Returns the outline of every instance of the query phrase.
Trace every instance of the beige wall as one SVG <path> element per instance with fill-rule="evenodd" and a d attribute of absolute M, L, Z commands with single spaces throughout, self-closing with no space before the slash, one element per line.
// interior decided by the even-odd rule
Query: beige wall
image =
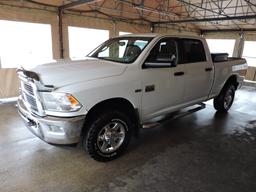
<path fill-rule="evenodd" d="M 235 39 L 239 38 L 240 35 L 238 34 L 241 32 L 217 32 L 215 33 L 208 33 L 204 34 L 205 39 L 206 38 L 213 39 Z M 252 41 L 256 41 L 256 32 L 244 32 L 244 34 L 245 40 Z"/>
<path fill-rule="evenodd" d="M 68 28 L 68 26 L 73 26 L 91 28 L 102 29 L 109 30 L 111 37 L 117 36 L 120 31 L 135 33 L 150 33 L 150 26 L 143 24 L 137 24 L 117 21 L 113 21 L 105 19 L 99 19 L 95 18 L 76 15 L 74 15 L 70 14 L 64 14 L 63 19 L 63 30 L 64 58 L 69 58 Z M 52 32 L 52 50 L 54 59 L 59 59 L 60 57 L 59 32 L 58 23 L 58 16 L 54 10 L 46 10 L 48 11 L 24 8 L 12 7 L 8 6 L 0 5 L 0 20 L 7 20 L 28 22 L 50 24 Z M 15 69 L 0 69 L 0 98 L 12 97 L 18 95 L 18 80 L 16 74 Z M 204 35 L 205 38 L 226 39 L 239 39 L 239 33 L 221 32 L 223 33 L 209 33 Z M 155 27 L 154 32 L 159 33 L 177 34 L 190 35 L 199 35 L 199 33 L 188 31 L 190 30 L 178 30 L 174 29 L 164 28 Z M 245 33 L 245 40 L 256 40 L 256 33 L 250 32 Z M 250 68 L 248 72 L 247 78 L 252 80 L 251 76 L 252 77 L 255 72 L 255 68 Z"/>
<path fill-rule="evenodd" d="M 52 46 L 53 56 L 55 59 L 59 58 L 59 54 L 58 25 L 56 25 L 57 21 L 57 17 L 55 13 L 47 11 L 36 10 L 23 8 L 16 8 L 10 7 L 0 6 L 0 20 L 6 20 L 17 21 L 26 22 L 37 23 L 50 24 L 52 28 L 52 42 L 53 48 Z"/>
<path fill-rule="evenodd" d="M 100 29 L 109 30 L 110 37 L 114 37 L 119 35 L 119 31 L 122 31 L 134 33 L 146 33 L 150 32 L 150 27 L 145 25 L 141 25 L 128 23 L 120 22 L 115 22 L 110 20 L 93 18 L 89 17 L 73 15 L 69 14 L 65 14 L 63 17 L 63 29 L 64 49 L 64 56 L 65 58 L 69 58 L 69 52 L 68 31 L 68 26 L 82 27 L 89 28 Z"/>
<path fill-rule="evenodd" d="M 110 31 L 110 38 L 118 35 L 119 31 L 122 31 L 134 33 L 150 33 L 150 26 L 143 24 L 133 24 L 125 22 L 116 21 L 116 22 L 110 20 L 104 19 L 98 19 L 91 17 L 87 17 L 76 15 L 70 14 L 64 14 L 63 21 L 64 57 L 69 58 L 68 28 L 68 26 L 73 26 L 91 28 L 105 29 Z M 52 46 L 53 58 L 56 59 L 60 58 L 59 32 L 58 23 L 58 18 L 57 14 L 55 10 L 51 8 L 47 8 L 47 10 L 43 10 L 23 8 L 1 5 L 0 6 L 0 20 L 7 20 L 28 22 L 50 24 L 52 32 Z M 16 76 L 15 69 L 0 69 L 0 98 L 9 97 L 18 95 L 18 81 Z M 228 39 L 239 39 L 239 32 L 232 33 L 228 32 L 221 32 L 219 33 L 212 33 L 204 34 L 205 38 Z M 182 29 L 178 30 L 174 29 L 164 28 L 155 27 L 154 32 L 159 33 L 179 34 L 190 35 L 199 35 L 198 33 L 187 30 Z M 245 40 L 256 40 L 256 33 L 252 32 L 245 32 Z M 252 76 L 253 71 L 248 71 L 248 78 Z M 250 68 L 250 70 L 255 70 L 255 68 Z"/>
<path fill-rule="evenodd" d="M 46 11 L 34 10 L 30 9 L 16 8 L 4 6 L 0 6 L 0 20 L 7 20 L 18 21 L 27 22 L 38 23 L 51 24 L 52 28 L 52 48 L 53 56 L 55 59 L 59 58 L 59 53 L 58 32 L 58 27 L 56 26 L 57 20 L 55 13 L 53 13 Z M 18 95 L 18 89 L 19 85 L 18 80 L 16 73 L 16 69 L 0 69 L 0 98 L 14 97 Z M 14 55 L 15 57 L 15 52 Z"/>
<path fill-rule="evenodd" d="M 244 43 L 239 41 L 256 41 L 256 32 L 244 32 L 243 34 L 244 38 L 242 39 L 241 40 L 239 32 L 224 32 L 220 33 L 216 32 L 218 33 L 209 33 L 204 35 L 205 38 L 214 39 L 236 39 L 236 41 L 233 54 L 235 56 L 242 57 L 243 50 L 240 49 L 243 49 L 243 45 L 239 45 L 239 43 L 243 43 L 242 44 Z M 247 71 L 246 80 L 256 81 L 256 67 L 249 67 Z"/>
<path fill-rule="evenodd" d="M 0 98 L 16 97 L 18 93 L 19 87 L 19 81 L 16 74 L 16 69 L 1 69 L 0 72 Z"/>
<path fill-rule="evenodd" d="M 68 28 L 68 26 L 73 26 L 90 28 L 105 29 L 110 31 L 110 38 L 118 35 L 119 31 L 122 31 L 134 33 L 150 33 L 150 26 L 143 24 L 133 24 L 119 21 L 115 22 L 110 20 L 102 19 L 97 19 L 95 18 L 69 14 L 64 14 L 63 19 L 64 58 L 69 58 Z M 0 5 L 0 20 L 22 21 L 23 22 L 39 23 L 50 24 L 52 33 L 52 50 L 54 59 L 60 59 L 60 54 L 59 35 L 58 18 L 57 13 L 53 10 L 42 10 L 23 8 Z M 18 80 L 16 74 L 15 69 L 0 69 L 0 98 L 12 97 L 18 95 Z M 155 32 L 160 33 L 184 34 L 189 35 L 198 35 L 194 32 L 180 31 L 171 29 L 161 28 L 155 28 Z"/>

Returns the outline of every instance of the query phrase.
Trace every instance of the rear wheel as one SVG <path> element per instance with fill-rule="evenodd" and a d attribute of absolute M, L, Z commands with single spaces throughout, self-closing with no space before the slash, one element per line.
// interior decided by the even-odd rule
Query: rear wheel
<path fill-rule="evenodd" d="M 104 161 L 102 162 L 109 161 L 115 159 L 121 155 L 126 149 L 129 143 L 131 136 L 131 130 L 132 124 L 128 116 L 124 113 L 120 111 L 114 110 L 109 110 L 97 115 L 97 116 L 88 127 L 88 131 L 86 139 L 84 139 L 83 144 L 84 147 L 92 158 L 98 161 Z"/>
<path fill-rule="evenodd" d="M 218 111 L 223 112 L 227 112 L 229 110 L 233 103 L 235 95 L 235 90 L 236 90 L 234 85 L 230 84 L 226 86 L 225 86 L 217 97 L 214 98 L 214 108 Z"/>

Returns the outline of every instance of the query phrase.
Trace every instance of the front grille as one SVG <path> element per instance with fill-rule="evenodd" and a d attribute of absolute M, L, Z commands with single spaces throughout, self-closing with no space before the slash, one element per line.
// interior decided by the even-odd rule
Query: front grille
<path fill-rule="evenodd" d="M 25 94 L 26 99 L 30 106 L 33 110 L 38 111 L 38 108 L 36 100 L 33 96 L 31 96 L 26 93 Z"/>
<path fill-rule="evenodd" d="M 18 69 L 17 72 L 18 75 L 20 80 L 20 88 L 21 98 L 24 104 L 29 111 L 31 113 L 40 116 L 44 116 L 46 115 L 43 107 L 43 103 L 41 101 L 41 95 L 39 91 L 40 90 L 50 90 L 50 91 L 54 88 L 47 88 L 40 82 L 39 77 L 36 73 L 22 69 Z"/>
<path fill-rule="evenodd" d="M 24 82 L 24 88 L 30 95 L 34 95 L 34 91 L 32 86 L 29 84 L 25 84 Z"/>
<path fill-rule="evenodd" d="M 37 92 L 36 87 L 32 82 L 28 82 L 21 80 L 21 90 L 23 98 L 23 99 L 25 103 L 31 111 L 37 114 L 39 114 L 39 107 L 40 103 L 37 97 Z"/>

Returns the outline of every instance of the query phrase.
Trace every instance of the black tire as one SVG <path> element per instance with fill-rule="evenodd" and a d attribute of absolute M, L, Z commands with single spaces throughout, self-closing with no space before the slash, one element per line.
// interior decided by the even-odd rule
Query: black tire
<path fill-rule="evenodd" d="M 214 103 L 214 107 L 217 111 L 222 112 L 227 112 L 229 110 L 233 103 L 235 95 L 236 88 L 235 87 L 233 84 L 229 84 L 225 86 L 217 97 L 215 97 L 213 103 Z"/>
<path fill-rule="evenodd" d="M 101 162 L 105 162 L 113 160 L 119 157 L 127 148 L 131 138 L 132 127 L 132 123 L 128 116 L 124 113 L 120 111 L 116 110 L 108 110 L 101 113 L 94 117 L 90 124 L 87 128 L 88 130 L 87 134 L 83 142 L 83 147 L 93 159 Z M 111 129 L 112 123 L 114 126 L 118 124 L 120 131 L 119 135 L 125 134 L 123 139 L 118 140 L 117 138 L 110 140 L 112 142 L 106 141 L 106 137 L 112 138 L 117 137 L 117 135 L 113 136 L 111 132 L 115 130 L 113 126 Z M 113 149 L 115 148 L 111 146 L 117 143 L 119 143 L 120 146 L 114 150 Z M 108 152 L 103 150 L 105 147 L 102 146 L 105 144 L 110 147 L 105 150 L 109 150 Z M 110 133 L 110 136 L 105 136 Z M 114 131 L 117 132 L 119 131 Z M 99 135 L 102 134 L 104 135 Z M 119 133 L 114 133 L 117 134 Z"/>

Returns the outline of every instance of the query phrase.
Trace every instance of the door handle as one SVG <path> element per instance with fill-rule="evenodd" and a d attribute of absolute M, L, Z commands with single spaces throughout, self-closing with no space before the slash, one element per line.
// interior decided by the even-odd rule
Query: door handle
<path fill-rule="evenodd" d="M 207 68 L 205 68 L 205 71 L 208 72 L 213 70 L 213 68 L 211 67 Z"/>
<path fill-rule="evenodd" d="M 176 76 L 180 76 L 184 75 L 184 72 L 180 71 L 181 72 L 175 72 L 174 75 Z"/>

